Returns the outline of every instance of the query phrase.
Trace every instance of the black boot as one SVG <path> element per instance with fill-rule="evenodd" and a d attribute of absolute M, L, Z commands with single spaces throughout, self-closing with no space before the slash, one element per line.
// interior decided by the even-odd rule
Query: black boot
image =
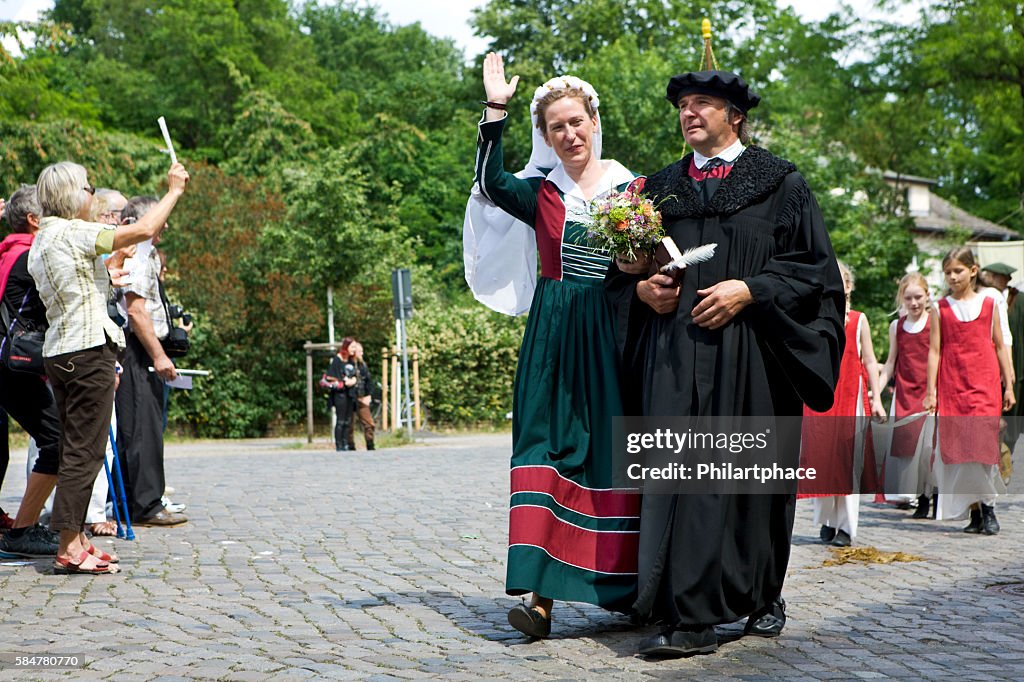
<path fill-rule="evenodd" d="M 982 512 L 978 509 L 972 508 L 970 511 L 970 522 L 968 526 L 963 529 L 963 532 L 973 534 L 980 534 L 982 531 Z"/>
<path fill-rule="evenodd" d="M 375 450 L 375 445 L 373 440 L 371 439 L 367 439 L 366 441 L 367 451 L 371 451 Z"/>
<path fill-rule="evenodd" d="M 927 519 L 930 514 L 931 500 L 928 496 L 922 495 L 918 499 L 918 503 L 916 511 L 911 517 L 915 519 Z"/>
<path fill-rule="evenodd" d="M 938 503 L 938 492 L 933 493 L 931 500 L 932 504 L 931 519 L 937 519 Z"/>
<path fill-rule="evenodd" d="M 992 505 L 988 505 L 981 503 L 981 533 L 988 535 L 994 535 L 998 533 L 1000 528 Z"/>
<path fill-rule="evenodd" d="M 335 431 L 335 437 L 336 451 L 347 451 L 356 449 L 348 442 L 347 433 L 350 422 L 346 421 L 339 421 L 336 426 Z"/>

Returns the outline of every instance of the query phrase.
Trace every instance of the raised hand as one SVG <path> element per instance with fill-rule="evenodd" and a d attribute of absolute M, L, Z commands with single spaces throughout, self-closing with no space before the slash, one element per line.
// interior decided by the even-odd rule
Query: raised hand
<path fill-rule="evenodd" d="M 486 55 L 483 66 L 483 83 L 487 101 L 506 104 L 514 95 L 519 80 L 519 76 L 513 76 L 510 82 L 506 80 L 502 56 L 492 52 Z"/>
<path fill-rule="evenodd" d="M 168 178 L 169 192 L 175 192 L 179 194 L 183 193 L 189 181 L 189 175 L 182 164 L 178 163 L 173 163 L 168 173 Z"/>

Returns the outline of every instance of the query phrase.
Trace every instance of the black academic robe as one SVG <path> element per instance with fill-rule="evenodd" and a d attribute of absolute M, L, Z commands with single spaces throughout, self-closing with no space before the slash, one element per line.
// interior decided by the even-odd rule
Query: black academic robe
<path fill-rule="evenodd" d="M 688 174 L 690 155 L 649 178 L 645 190 L 659 203 L 667 232 L 682 250 L 712 242 L 718 245 L 713 259 L 685 271 L 677 311 L 659 316 L 634 295 L 638 278 L 611 266 L 605 286 L 617 312 L 627 374 L 641 377 L 642 413 L 655 416 L 800 416 L 804 403 L 819 411 L 830 408 L 844 343 L 844 288 L 820 210 L 807 184 L 792 164 L 756 147 L 748 147 L 705 205 Z M 638 614 L 678 626 L 724 624 L 766 609 L 781 592 L 789 556 L 795 501 L 794 495 L 651 495 L 644 496 L 641 517 Z M 728 279 L 744 280 L 755 300 L 722 329 L 706 331 L 693 323 L 690 312 L 700 299 L 696 291 Z M 784 445 L 798 451 L 798 438 Z"/>

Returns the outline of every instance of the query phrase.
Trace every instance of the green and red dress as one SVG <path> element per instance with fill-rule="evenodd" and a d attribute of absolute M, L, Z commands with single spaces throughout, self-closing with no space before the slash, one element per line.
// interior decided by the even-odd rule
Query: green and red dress
<path fill-rule="evenodd" d="M 636 595 L 639 495 L 612 487 L 612 418 L 624 414 L 618 376 L 619 367 L 612 311 L 602 288 L 609 263 L 609 253 L 590 244 L 586 234 L 590 205 L 560 164 L 544 177 L 520 179 L 504 170 L 501 136 L 506 121 L 481 122 L 476 172 L 480 190 L 492 203 L 534 228 L 542 268 L 520 352 L 514 388 L 510 519 L 506 592 L 512 596 L 533 592 L 545 598 L 592 603 L 611 610 L 628 611 Z M 602 161 L 605 170 L 599 195 L 626 188 L 635 176 L 616 161 Z"/>

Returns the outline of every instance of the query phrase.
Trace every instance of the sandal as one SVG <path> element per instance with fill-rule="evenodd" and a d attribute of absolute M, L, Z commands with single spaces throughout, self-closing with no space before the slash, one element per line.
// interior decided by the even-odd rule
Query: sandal
<path fill-rule="evenodd" d="M 96 523 L 90 525 L 89 532 L 94 536 L 102 536 L 115 537 L 117 532 L 116 524 L 112 521 L 105 521 Z"/>
<path fill-rule="evenodd" d="M 94 545 L 90 544 L 86 551 L 91 555 L 95 557 L 98 561 L 113 564 L 119 563 L 119 557 L 115 554 L 109 554 L 98 548 Z"/>
<path fill-rule="evenodd" d="M 111 572 L 111 566 L 107 563 L 97 563 L 94 568 L 84 568 L 83 565 L 91 556 L 88 551 L 83 550 L 79 556 L 77 563 L 70 559 L 64 558 L 58 555 L 55 559 L 53 570 L 55 575 L 86 574 L 105 574 Z"/>

